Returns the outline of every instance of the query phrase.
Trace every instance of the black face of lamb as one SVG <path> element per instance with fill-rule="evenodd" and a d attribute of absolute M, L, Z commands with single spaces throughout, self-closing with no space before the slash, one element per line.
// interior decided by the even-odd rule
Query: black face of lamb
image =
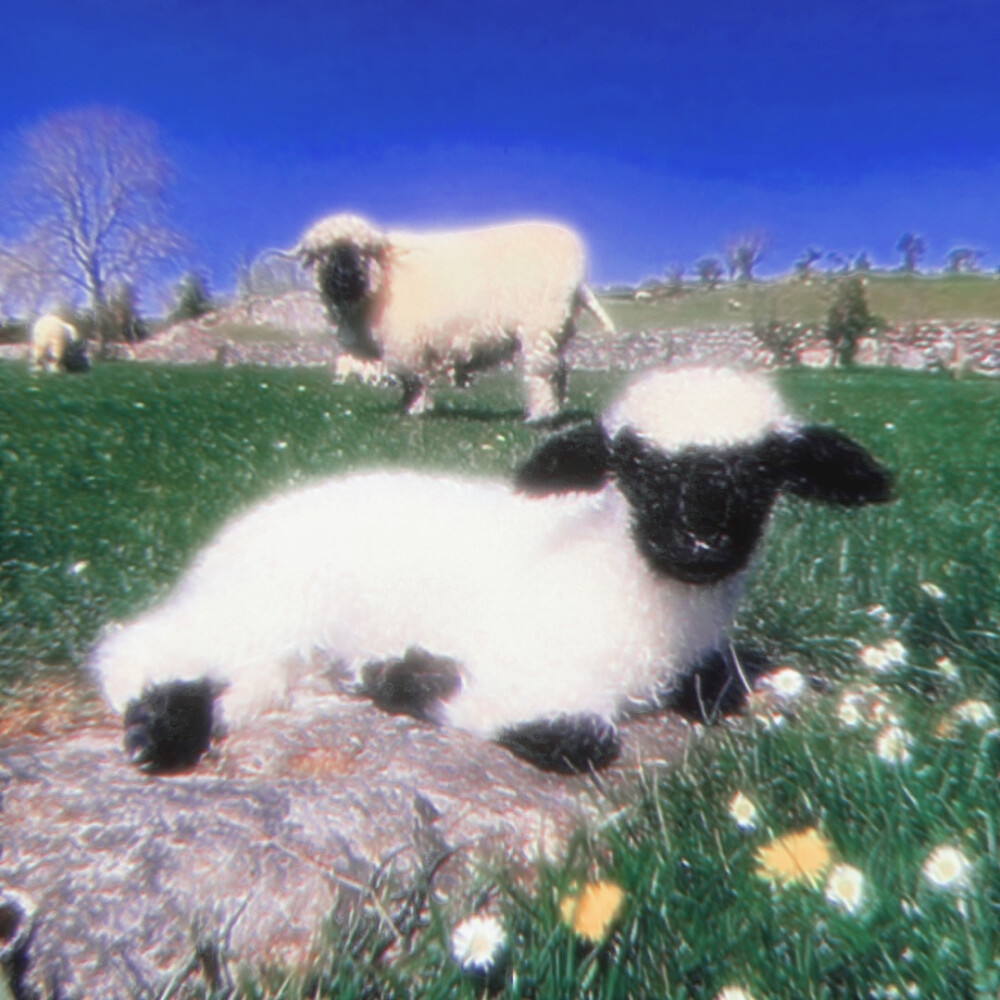
<path fill-rule="evenodd" d="M 717 582 L 746 567 L 760 538 L 779 490 L 760 444 L 722 449 L 692 447 L 668 456 L 647 444 L 631 431 L 625 430 L 614 441 L 614 460 L 621 490 L 632 506 L 632 534 L 641 552 L 656 569 L 685 583 L 708 584 Z"/>
<path fill-rule="evenodd" d="M 331 248 L 318 265 L 319 286 L 324 299 L 335 307 L 338 312 L 356 305 L 368 294 L 368 257 L 362 250 L 353 244 L 340 244 Z"/>
<path fill-rule="evenodd" d="M 124 748 L 130 761 L 145 770 L 153 772 L 173 772 L 193 766 L 207 749 L 211 740 L 213 690 L 208 680 L 177 681 L 151 687 L 139 698 L 130 703 L 124 714 Z"/>

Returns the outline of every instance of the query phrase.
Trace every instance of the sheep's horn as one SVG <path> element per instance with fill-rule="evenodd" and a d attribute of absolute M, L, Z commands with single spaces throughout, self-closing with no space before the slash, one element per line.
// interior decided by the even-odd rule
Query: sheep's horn
<path fill-rule="evenodd" d="M 263 260 L 270 257 L 277 256 L 289 260 L 300 262 L 302 253 L 301 249 L 298 245 L 290 250 L 286 250 L 279 248 L 271 248 L 261 251 L 257 256 L 256 260 Z"/>

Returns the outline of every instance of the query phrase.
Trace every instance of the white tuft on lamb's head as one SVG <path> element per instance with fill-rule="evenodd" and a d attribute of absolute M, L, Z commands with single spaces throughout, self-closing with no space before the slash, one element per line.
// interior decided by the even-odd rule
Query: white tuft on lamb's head
<path fill-rule="evenodd" d="M 649 373 L 633 384 L 600 423 L 574 428 L 547 441 L 522 467 L 516 481 L 521 491 L 536 495 L 577 490 L 597 490 L 613 484 L 629 502 L 634 542 L 656 571 L 686 583 L 713 584 L 746 569 L 761 538 L 776 499 L 781 493 L 848 506 L 886 502 L 892 495 L 892 476 L 863 448 L 835 429 L 793 422 L 773 385 L 762 376 L 703 368 Z"/>
<path fill-rule="evenodd" d="M 325 217 L 311 226 L 302 237 L 292 253 L 300 257 L 305 266 L 312 265 L 336 247 L 347 244 L 353 245 L 360 250 L 375 254 L 384 251 L 389 243 L 388 237 L 377 229 L 363 217 L 350 213 L 341 213 Z"/>

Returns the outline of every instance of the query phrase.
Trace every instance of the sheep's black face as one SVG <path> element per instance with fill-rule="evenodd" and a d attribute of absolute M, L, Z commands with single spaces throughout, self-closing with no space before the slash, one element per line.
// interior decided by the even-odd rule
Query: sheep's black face
<path fill-rule="evenodd" d="M 648 445 L 632 432 L 624 431 L 614 440 L 614 460 L 621 489 L 633 510 L 633 533 L 639 549 L 658 570 L 685 583 L 708 584 L 719 581 L 746 567 L 760 539 L 779 490 L 768 468 L 764 449 L 758 444 L 721 450 L 693 447 L 669 456 Z"/>
<path fill-rule="evenodd" d="M 365 253 L 354 244 L 347 243 L 334 245 L 318 265 L 318 281 L 320 290 L 326 301 L 339 310 L 356 306 L 368 293 L 368 263 Z"/>

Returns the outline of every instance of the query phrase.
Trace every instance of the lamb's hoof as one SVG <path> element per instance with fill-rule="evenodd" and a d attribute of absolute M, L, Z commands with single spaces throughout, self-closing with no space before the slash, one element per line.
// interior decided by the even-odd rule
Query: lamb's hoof
<path fill-rule="evenodd" d="M 565 774 L 584 773 L 605 767 L 617 758 L 620 752 L 620 742 L 617 732 L 611 724 L 597 716 L 587 715 L 576 715 L 537 720 L 505 729 L 496 737 L 496 741 L 516 755 L 525 759 L 542 769 Z"/>
<path fill-rule="evenodd" d="M 138 767 L 151 772 L 166 772 L 182 770 L 193 766 L 207 749 L 211 740 L 213 688 L 208 680 L 177 681 L 151 687 L 139 698 L 130 703 L 124 714 L 124 747 L 128 759 Z"/>
<path fill-rule="evenodd" d="M 381 709 L 392 714 L 406 714 L 421 718 L 433 718 L 438 704 L 459 692 L 461 685 L 461 677 L 458 663 L 450 658 L 436 656 L 418 647 L 408 648 L 402 658 L 369 662 L 362 667 L 361 679 L 364 692 Z"/>
<path fill-rule="evenodd" d="M 687 717 L 699 722 L 712 723 L 720 717 L 735 714 L 743 709 L 756 679 L 768 669 L 768 659 L 757 650 L 728 648 L 709 652 L 702 659 L 664 699 L 664 703 Z"/>

